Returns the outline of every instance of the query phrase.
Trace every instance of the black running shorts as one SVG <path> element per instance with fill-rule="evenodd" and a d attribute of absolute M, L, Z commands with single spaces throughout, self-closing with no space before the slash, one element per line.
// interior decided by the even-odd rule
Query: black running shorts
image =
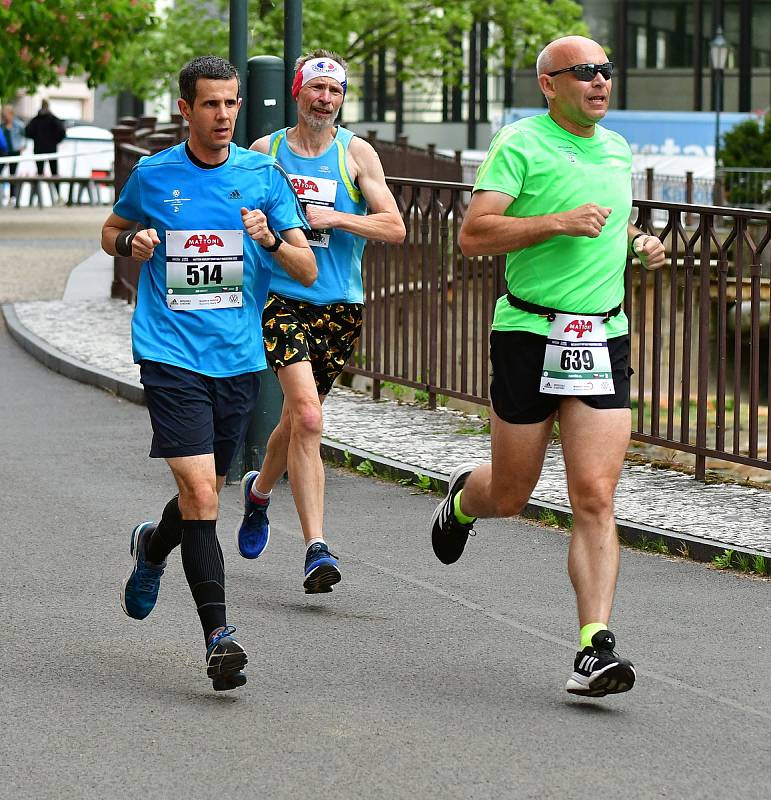
<path fill-rule="evenodd" d="M 259 374 L 255 372 L 224 378 L 213 378 L 178 367 L 144 359 L 140 364 L 140 379 L 145 391 L 145 400 L 150 416 L 153 434 L 150 456 L 156 458 L 169 458 L 214 453 L 217 476 L 224 476 L 245 435 L 259 391 Z"/>
<path fill-rule="evenodd" d="M 490 336 L 490 357 L 492 365 L 492 378 L 490 388 L 491 403 L 496 414 L 505 421 L 514 424 L 531 424 L 544 421 L 558 409 L 562 396 L 540 393 L 540 383 L 547 337 L 524 331 L 492 331 Z M 634 372 L 629 366 L 630 344 L 629 335 L 607 339 L 615 390 L 614 395 L 578 396 L 580 400 L 592 408 L 601 409 L 630 408 L 630 377 Z"/>
<path fill-rule="evenodd" d="M 335 380 L 345 367 L 355 347 L 361 332 L 363 313 L 363 304 L 337 303 L 319 306 L 270 293 L 263 313 L 262 320 L 266 357 L 274 372 L 283 367 L 304 361 L 310 361 L 318 395 L 328 395 Z"/>

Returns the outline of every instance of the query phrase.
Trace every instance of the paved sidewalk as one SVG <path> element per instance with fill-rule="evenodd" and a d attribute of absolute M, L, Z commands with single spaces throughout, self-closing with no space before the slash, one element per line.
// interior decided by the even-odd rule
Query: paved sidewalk
<path fill-rule="evenodd" d="M 20 302 L 2 307 L 12 334 L 49 366 L 75 378 L 100 385 L 141 403 L 138 367 L 131 362 L 130 330 L 131 306 L 109 298 L 112 260 L 98 252 L 74 269 L 61 301 Z M 706 558 L 726 548 L 771 556 L 771 491 L 738 485 L 699 483 L 689 475 L 627 463 L 619 485 L 615 504 L 621 533 L 630 538 L 663 536 L 675 553 L 684 541 L 692 556 Z M 406 474 L 415 473 L 446 478 L 457 464 L 467 462 L 480 463 L 489 459 L 489 435 L 468 433 L 483 426 L 478 418 L 447 409 L 428 410 L 387 400 L 377 402 L 346 389 L 334 389 L 325 406 L 325 442 L 327 447 L 382 463 Z M 533 494 L 533 507 L 568 512 L 563 463 L 559 447 L 549 449 L 542 476 Z"/>

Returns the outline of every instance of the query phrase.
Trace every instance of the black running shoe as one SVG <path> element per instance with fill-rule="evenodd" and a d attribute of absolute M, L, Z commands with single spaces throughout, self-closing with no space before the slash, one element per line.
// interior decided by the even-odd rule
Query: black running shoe
<path fill-rule="evenodd" d="M 594 634 L 591 646 L 587 646 L 576 654 L 573 673 L 566 683 L 566 692 L 591 697 L 600 697 L 610 694 L 626 692 L 633 687 L 636 677 L 635 670 L 631 662 L 618 656 L 614 651 L 615 643 L 614 634 L 608 630 L 601 630 Z"/>
<path fill-rule="evenodd" d="M 437 558 L 443 563 L 448 565 L 457 561 L 463 553 L 469 535 L 474 535 L 473 523 L 463 524 L 456 519 L 454 511 L 454 501 L 456 496 L 461 490 L 476 465 L 465 464 L 456 468 L 451 475 L 448 484 L 448 493 L 445 499 L 436 507 L 431 520 L 431 533 L 433 550 Z"/>
<path fill-rule="evenodd" d="M 207 647 L 206 660 L 208 677 L 212 679 L 214 691 L 222 691 L 234 689 L 246 683 L 246 675 L 242 670 L 246 666 L 248 659 L 243 647 L 232 636 L 236 629 L 232 626 L 227 626 L 214 636 Z"/>

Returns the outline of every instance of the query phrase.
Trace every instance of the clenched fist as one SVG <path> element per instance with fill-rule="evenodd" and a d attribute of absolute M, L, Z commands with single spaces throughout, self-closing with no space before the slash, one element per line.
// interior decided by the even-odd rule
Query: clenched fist
<path fill-rule="evenodd" d="M 151 260 L 155 247 L 161 242 L 154 228 L 147 228 L 139 231 L 135 234 L 131 243 L 131 256 L 135 259 L 143 262 Z"/>
<path fill-rule="evenodd" d="M 565 235 L 578 237 L 583 236 L 594 238 L 599 236 L 612 209 L 599 206 L 593 203 L 588 203 L 558 215 L 563 225 Z"/>
<path fill-rule="evenodd" d="M 260 209 L 249 210 L 242 206 L 241 211 L 243 224 L 246 231 L 250 237 L 259 244 L 265 247 L 270 247 L 274 244 L 275 239 L 269 228 L 267 218 Z"/>

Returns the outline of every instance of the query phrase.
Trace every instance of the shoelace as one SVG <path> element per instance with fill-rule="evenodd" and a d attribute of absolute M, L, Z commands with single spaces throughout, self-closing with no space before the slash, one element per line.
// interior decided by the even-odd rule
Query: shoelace
<path fill-rule="evenodd" d="M 137 570 L 137 582 L 141 591 L 149 592 L 155 590 L 158 581 L 163 572 L 163 568 L 157 568 L 149 566 L 147 562 L 143 562 Z"/>
<path fill-rule="evenodd" d="M 312 549 L 312 551 L 309 551 L 307 555 L 314 557 L 319 556 L 324 556 L 328 555 L 336 559 L 339 558 L 327 548 L 323 548 L 319 546 L 318 549 Z"/>
<path fill-rule="evenodd" d="M 214 648 L 220 641 L 224 637 L 229 636 L 237 631 L 236 630 L 235 626 L 228 625 L 222 630 L 218 633 L 214 637 L 209 644 L 209 649 L 211 652 Z"/>

